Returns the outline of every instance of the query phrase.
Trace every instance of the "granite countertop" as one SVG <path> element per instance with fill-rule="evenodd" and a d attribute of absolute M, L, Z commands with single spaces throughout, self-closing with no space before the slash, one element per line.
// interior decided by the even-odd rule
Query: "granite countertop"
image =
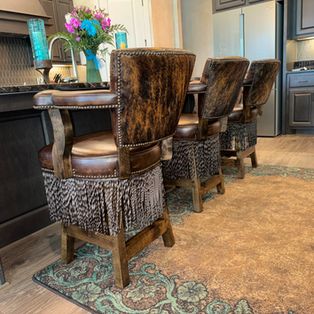
<path fill-rule="evenodd" d="M 10 86 L 0 87 L 0 96 L 3 95 L 12 95 L 30 93 L 37 93 L 37 92 L 49 89 L 64 90 L 68 90 L 101 89 L 109 89 L 109 84 L 108 82 L 96 83 L 90 83 L 84 82 L 82 83 L 72 83 L 48 84 L 32 85 Z"/>

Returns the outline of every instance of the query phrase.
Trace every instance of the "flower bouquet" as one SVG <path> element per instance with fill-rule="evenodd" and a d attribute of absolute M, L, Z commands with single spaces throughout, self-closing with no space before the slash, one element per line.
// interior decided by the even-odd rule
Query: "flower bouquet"
<path fill-rule="evenodd" d="M 103 55 L 107 52 L 108 48 L 103 45 L 105 44 L 114 45 L 114 33 L 118 31 L 126 31 L 126 28 L 120 24 L 111 25 L 111 20 L 105 10 L 101 9 L 92 9 L 82 6 L 80 7 L 75 7 L 72 12 L 68 13 L 65 17 L 66 21 L 65 26 L 68 32 L 57 33 L 56 35 L 65 37 L 73 48 L 78 51 L 83 51 L 86 57 L 87 79 L 88 82 L 100 82 L 101 78 L 99 72 L 99 61 L 97 58 L 97 52 Z"/>

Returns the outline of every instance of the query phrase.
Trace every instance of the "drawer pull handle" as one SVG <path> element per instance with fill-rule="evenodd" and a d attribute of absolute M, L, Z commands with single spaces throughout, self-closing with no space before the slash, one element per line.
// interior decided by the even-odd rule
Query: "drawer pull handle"
<path fill-rule="evenodd" d="M 307 80 L 300 80 L 302 81 L 298 81 L 298 83 L 306 83 L 310 81 Z"/>

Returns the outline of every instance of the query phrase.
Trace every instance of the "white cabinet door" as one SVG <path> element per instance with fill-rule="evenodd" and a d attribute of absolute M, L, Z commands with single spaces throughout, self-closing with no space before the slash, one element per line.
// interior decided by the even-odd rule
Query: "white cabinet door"
<path fill-rule="evenodd" d="M 128 38 L 128 48 L 151 46 L 152 41 L 151 36 L 150 13 L 149 0 L 108 0 L 108 5 L 107 9 L 113 24 L 123 24 L 127 28 L 128 32 L 127 38 Z"/>

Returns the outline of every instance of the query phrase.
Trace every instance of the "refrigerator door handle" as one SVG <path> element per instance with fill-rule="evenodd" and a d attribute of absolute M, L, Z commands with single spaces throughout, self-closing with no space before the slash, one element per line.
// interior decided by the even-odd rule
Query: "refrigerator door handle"
<path fill-rule="evenodd" d="M 244 13 L 241 13 L 239 17 L 240 19 L 240 56 L 243 57 L 245 56 L 245 35 L 244 18 Z"/>

